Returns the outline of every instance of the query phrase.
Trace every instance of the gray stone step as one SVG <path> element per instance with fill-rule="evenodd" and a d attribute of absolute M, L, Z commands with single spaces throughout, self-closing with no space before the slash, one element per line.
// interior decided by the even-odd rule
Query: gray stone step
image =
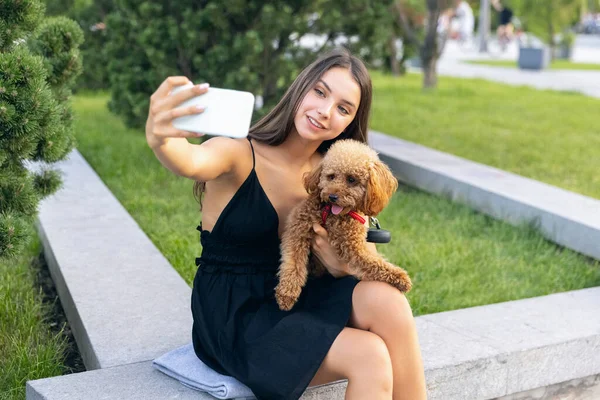
<path fill-rule="evenodd" d="M 541 233 L 551 241 L 596 259 L 600 260 L 600 200 L 588 197 L 534 180 L 438 151 L 407 141 L 370 131 L 370 144 L 380 155 L 400 179 L 409 185 L 465 204 L 483 213 L 515 225 L 531 223 L 538 227 Z"/>
<path fill-rule="evenodd" d="M 421 316 L 416 319 L 423 353 L 430 399 L 490 399 L 598 374 L 600 370 L 600 287 L 591 288 L 539 297 Z"/>
<path fill-rule="evenodd" d="M 96 399 L 159 400 L 173 399 L 184 400 L 215 400 L 213 396 L 188 388 L 177 381 L 166 376 L 152 367 L 150 362 L 138 363 L 46 379 L 27 382 L 26 396 L 28 400 L 92 400 Z M 345 382 L 319 386 L 308 389 L 301 400 L 343 400 L 345 392 Z"/>
<path fill-rule="evenodd" d="M 563 382 L 549 386 L 509 395 L 495 400 L 538 400 L 542 399 L 557 400 L 596 400 L 600 399 L 600 375 L 593 376 L 580 379 L 575 379 L 567 382 Z"/>
<path fill-rule="evenodd" d="M 416 317 L 425 368 L 429 400 L 466 400 L 491 399 L 580 379 L 600 374 L 600 288 L 591 288 L 546 296 Z M 211 398 L 187 388 L 152 368 L 149 362 L 145 362 L 32 381 L 27 382 L 27 399 L 65 400 L 70 399 L 141 399 L 156 400 L 170 398 Z M 303 399 L 320 400 L 343 399 L 345 383 L 335 383 L 308 390 Z"/>

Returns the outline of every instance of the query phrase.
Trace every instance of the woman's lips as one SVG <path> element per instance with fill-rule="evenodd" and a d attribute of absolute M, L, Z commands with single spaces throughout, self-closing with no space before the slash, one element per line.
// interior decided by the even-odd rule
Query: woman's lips
<path fill-rule="evenodd" d="M 307 116 L 308 121 L 310 125 L 317 129 L 324 129 L 326 128 L 313 118 L 308 116 Z"/>

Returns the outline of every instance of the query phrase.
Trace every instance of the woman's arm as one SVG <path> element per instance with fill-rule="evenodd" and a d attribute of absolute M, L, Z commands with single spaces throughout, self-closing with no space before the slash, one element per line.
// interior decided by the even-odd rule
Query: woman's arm
<path fill-rule="evenodd" d="M 174 95 L 169 94 L 174 87 L 190 83 L 189 79 L 185 77 L 168 77 L 151 97 L 149 113 L 146 125 L 146 135 L 147 143 L 161 163 L 175 174 L 196 180 L 206 182 L 232 170 L 239 159 L 237 150 L 239 146 L 235 140 L 228 138 L 220 137 L 211 139 L 200 145 L 190 144 L 186 138 L 202 136 L 195 133 L 176 129 L 172 124 L 173 119 L 181 116 L 201 113 L 204 110 L 194 107 L 177 107 L 181 102 L 204 93 L 208 90 L 208 85 L 198 85 L 180 92 Z"/>

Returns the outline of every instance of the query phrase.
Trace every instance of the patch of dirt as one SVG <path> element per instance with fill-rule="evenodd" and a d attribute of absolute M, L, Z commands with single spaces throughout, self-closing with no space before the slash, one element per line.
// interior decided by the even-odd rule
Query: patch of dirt
<path fill-rule="evenodd" d="M 68 341 L 63 360 L 64 364 L 66 368 L 64 372 L 66 374 L 76 373 L 86 371 L 85 367 L 67 319 L 59 299 L 54 283 L 52 279 L 45 259 L 43 253 L 33 262 L 33 267 L 36 274 L 36 280 L 35 285 L 42 289 L 43 297 L 43 303 L 49 306 L 50 314 L 48 315 L 50 328 L 53 333 L 58 333 L 62 330 Z"/>

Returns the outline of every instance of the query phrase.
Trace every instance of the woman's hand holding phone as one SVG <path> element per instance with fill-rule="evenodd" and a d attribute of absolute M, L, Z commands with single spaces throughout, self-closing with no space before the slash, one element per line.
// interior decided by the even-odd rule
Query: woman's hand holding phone
<path fill-rule="evenodd" d="M 209 85 L 205 84 L 196 85 L 188 89 L 181 90 L 171 96 L 171 92 L 175 87 L 192 83 L 186 76 L 176 76 L 172 77 L 168 77 L 150 97 L 149 115 L 146 124 L 146 136 L 149 146 L 153 148 L 164 143 L 167 138 L 175 138 L 198 137 L 203 135 L 175 128 L 172 123 L 173 119 L 183 116 L 199 114 L 204 111 L 204 107 L 198 106 L 191 106 L 179 107 L 180 104 L 192 98 L 207 93 Z"/>

